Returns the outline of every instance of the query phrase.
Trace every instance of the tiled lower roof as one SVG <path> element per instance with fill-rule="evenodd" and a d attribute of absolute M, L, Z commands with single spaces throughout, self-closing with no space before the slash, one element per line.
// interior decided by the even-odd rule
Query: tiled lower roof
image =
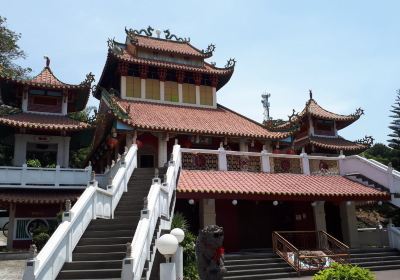
<path fill-rule="evenodd" d="M 65 203 L 66 200 L 76 201 L 80 196 L 82 194 L 82 190 L 50 190 L 26 189 L 19 189 L 15 188 L 13 189 L 0 189 L 0 205 L 5 205 L 11 203 L 41 204 Z"/>
<path fill-rule="evenodd" d="M 113 97 L 116 102 L 129 116 L 128 118 L 120 118 L 121 121 L 136 128 L 165 131 L 212 135 L 250 137 L 266 139 L 282 139 L 288 137 L 290 133 L 270 132 L 260 124 L 245 117 L 220 105 L 215 108 L 203 108 L 186 106 L 162 104 L 156 103 L 137 101 L 128 101 Z"/>
<path fill-rule="evenodd" d="M 360 151 L 360 152 L 369 148 L 369 146 L 364 144 L 356 143 L 345 139 L 341 137 L 336 138 L 324 137 L 311 136 L 296 142 L 295 141 L 295 145 L 298 146 L 308 143 L 320 148 L 339 151 L 339 150 L 348 151 Z"/>
<path fill-rule="evenodd" d="M 54 115 L 50 115 L 31 113 L 17 113 L 19 114 L 4 115 L 0 117 L 0 125 L 3 125 L 20 128 L 39 129 L 51 130 L 66 131 L 75 131 L 85 129 L 90 127 L 90 125 L 86 123 L 74 120 L 66 116 Z"/>
<path fill-rule="evenodd" d="M 330 176 L 313 175 L 291 174 L 276 174 L 247 172 L 225 171 L 204 171 L 182 170 L 177 189 L 180 194 L 191 194 L 195 199 L 195 194 L 221 195 L 221 194 L 238 196 L 243 195 L 249 195 L 269 197 L 279 197 L 279 196 L 303 199 L 316 197 L 328 199 L 359 200 L 381 200 L 390 199 L 390 195 L 386 193 L 363 185 L 338 175 Z"/>

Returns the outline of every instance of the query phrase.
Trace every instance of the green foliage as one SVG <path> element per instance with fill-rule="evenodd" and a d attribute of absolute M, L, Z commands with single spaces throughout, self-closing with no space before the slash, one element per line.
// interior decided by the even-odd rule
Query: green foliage
<path fill-rule="evenodd" d="M 49 231 L 47 228 L 43 227 L 39 226 L 41 227 L 36 228 L 33 232 L 32 240 L 33 242 L 36 246 L 38 251 L 39 251 L 43 248 L 50 237 Z"/>
<path fill-rule="evenodd" d="M 387 141 L 389 142 L 389 146 L 398 152 L 400 152 L 400 90 L 398 90 L 397 93 L 396 99 L 392 108 L 390 111 L 392 114 L 390 117 L 393 119 L 389 126 L 392 132 L 388 135 L 391 138 Z"/>
<path fill-rule="evenodd" d="M 188 222 L 182 213 L 176 212 L 172 221 L 171 228 L 180 228 L 185 231 L 185 236 L 184 240 L 179 244 L 183 247 L 184 279 L 187 280 L 199 280 L 199 275 L 198 275 L 196 258 L 195 247 L 197 237 L 192 233 L 188 229 Z"/>
<path fill-rule="evenodd" d="M 69 117 L 75 120 L 88 123 L 92 123 L 95 121 L 95 117 L 97 113 L 97 108 L 94 106 L 88 106 L 90 107 L 86 107 L 84 110 L 77 112 L 73 112 L 68 114 Z"/>
<path fill-rule="evenodd" d="M 329 268 L 323 270 L 314 275 L 313 280 L 375 280 L 375 275 L 367 269 L 362 268 L 357 266 L 337 264 L 335 263 Z"/>
<path fill-rule="evenodd" d="M 39 160 L 37 159 L 30 159 L 26 161 L 27 166 L 30 167 L 41 167 L 41 164 Z"/>
<path fill-rule="evenodd" d="M 360 155 L 369 159 L 373 159 L 386 165 L 390 164 L 391 162 L 393 166 L 396 170 L 400 170 L 400 152 L 385 145 L 381 143 L 377 143 L 369 149 L 362 153 Z"/>
<path fill-rule="evenodd" d="M 83 166 L 85 161 L 88 156 L 90 151 L 90 147 L 86 147 L 76 150 L 70 151 L 70 167 L 73 168 L 83 168 L 86 166 Z"/>
<path fill-rule="evenodd" d="M 0 166 L 8 166 L 12 165 L 13 153 L 13 149 L 12 147 L 0 144 Z"/>
<path fill-rule="evenodd" d="M 15 32 L 7 28 L 6 23 L 7 19 L 0 16 L 0 74 L 8 76 L 15 78 L 25 78 L 30 71 L 31 73 L 31 68 L 24 68 L 15 64 L 13 61 L 18 60 L 16 59 L 26 58 L 26 54 L 18 45 L 18 41 L 21 37 L 21 34 Z"/>

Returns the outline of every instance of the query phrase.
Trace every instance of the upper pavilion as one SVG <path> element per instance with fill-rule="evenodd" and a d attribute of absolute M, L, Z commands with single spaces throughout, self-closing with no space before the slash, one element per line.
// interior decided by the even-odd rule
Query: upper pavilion
<path fill-rule="evenodd" d="M 361 108 L 357 109 L 355 113 L 347 115 L 343 115 L 331 112 L 320 106 L 313 97 L 310 89 L 310 98 L 306 103 L 305 107 L 300 113 L 291 115 L 288 121 L 274 126 L 273 121 L 267 121 L 266 126 L 270 129 L 275 131 L 286 130 L 295 130 L 293 137 L 293 145 L 296 150 L 300 150 L 304 149 L 307 153 L 333 154 L 341 151 L 350 154 L 359 153 L 369 148 L 372 143 L 372 138 L 367 136 L 364 140 L 353 141 L 349 141 L 338 135 L 338 131 L 350 125 L 359 119 L 365 113 Z"/>

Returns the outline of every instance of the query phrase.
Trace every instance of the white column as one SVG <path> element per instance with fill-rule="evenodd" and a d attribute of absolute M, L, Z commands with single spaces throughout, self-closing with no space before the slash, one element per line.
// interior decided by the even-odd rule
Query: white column
<path fill-rule="evenodd" d="M 178 84 L 178 91 L 179 103 L 183 103 L 183 84 L 179 83 Z"/>
<path fill-rule="evenodd" d="M 356 216 L 355 203 L 351 201 L 347 202 L 345 201 L 340 204 L 340 209 L 341 223 L 343 235 L 344 243 L 348 245 L 353 248 L 355 247 L 359 247 L 357 224 Z"/>
<path fill-rule="evenodd" d="M 271 168 L 270 163 L 268 151 L 266 149 L 264 144 L 261 154 L 261 163 L 262 171 L 266 173 L 270 173 L 271 172 Z"/>
<path fill-rule="evenodd" d="M 240 139 L 240 151 L 244 152 L 248 152 L 248 144 L 246 140 L 247 139 Z"/>
<path fill-rule="evenodd" d="M 219 151 L 218 158 L 218 167 L 220 171 L 227 171 L 227 161 L 226 152 L 224 148 L 223 149 L 222 141 L 221 144 L 218 150 Z"/>
<path fill-rule="evenodd" d="M 215 200 L 216 199 L 202 199 L 200 202 L 201 227 L 203 228 L 209 225 L 215 225 L 216 223 L 215 201 Z"/>
<path fill-rule="evenodd" d="M 304 151 L 300 154 L 301 158 L 303 171 L 303 174 L 308 175 L 310 175 L 310 171 L 309 160 L 307 153 L 305 153 Z"/>
<path fill-rule="evenodd" d="M 217 106 L 216 95 L 216 87 L 212 87 L 213 102 L 213 107 L 215 108 Z"/>
<path fill-rule="evenodd" d="M 57 164 L 55 165 L 62 166 L 63 166 L 64 160 L 64 141 L 57 141 Z"/>
<path fill-rule="evenodd" d="M 65 137 L 63 143 L 64 141 L 64 161 L 62 167 L 67 168 L 69 167 L 69 155 L 70 139 L 72 138 L 68 137 Z"/>
<path fill-rule="evenodd" d="M 334 121 L 334 131 L 336 138 L 338 135 L 337 126 L 336 125 L 336 121 Z"/>
<path fill-rule="evenodd" d="M 125 76 L 121 76 L 120 86 L 121 88 L 121 98 L 124 99 L 126 98 L 126 91 L 127 77 Z"/>
<path fill-rule="evenodd" d="M 28 100 L 29 96 L 28 93 L 28 89 L 24 89 L 23 91 L 22 102 L 22 111 L 24 112 L 28 111 Z"/>
<path fill-rule="evenodd" d="M 164 81 L 160 81 L 160 101 L 164 101 L 165 99 L 165 83 Z"/>
<path fill-rule="evenodd" d="M 196 100 L 196 105 L 200 105 L 200 86 L 198 85 L 195 86 Z"/>
<path fill-rule="evenodd" d="M 171 280 L 176 279 L 176 274 L 175 263 L 161 263 L 160 266 L 160 272 L 159 279 L 162 280 Z"/>
<path fill-rule="evenodd" d="M 14 148 L 14 152 L 13 165 L 17 166 L 21 166 L 26 162 L 26 158 L 27 144 L 26 138 L 24 134 L 15 134 L 14 144 L 15 142 Z"/>
<path fill-rule="evenodd" d="M 324 204 L 326 202 L 322 201 L 316 201 L 312 203 L 314 216 L 315 226 L 315 230 L 318 231 L 325 231 L 327 230 L 326 225 L 326 220 Z"/>
<path fill-rule="evenodd" d="M 68 91 L 65 91 L 63 94 L 62 109 L 62 115 L 67 115 L 68 111 Z"/>
<path fill-rule="evenodd" d="M 144 99 L 146 98 L 146 79 L 141 78 L 141 98 Z"/>

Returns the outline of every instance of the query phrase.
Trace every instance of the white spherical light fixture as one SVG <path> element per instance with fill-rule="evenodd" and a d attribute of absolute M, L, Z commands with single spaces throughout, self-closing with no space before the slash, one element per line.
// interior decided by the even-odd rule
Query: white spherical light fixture
<path fill-rule="evenodd" d="M 236 206 L 238 203 L 239 202 L 235 199 L 236 200 L 232 200 L 232 205 Z"/>
<path fill-rule="evenodd" d="M 188 202 L 190 205 L 194 205 L 195 202 L 194 199 L 189 199 Z"/>
<path fill-rule="evenodd" d="M 156 240 L 156 246 L 160 253 L 165 256 L 168 257 L 174 255 L 178 247 L 178 240 L 174 235 L 170 234 L 164 234 Z"/>
<path fill-rule="evenodd" d="M 380 206 L 384 203 L 381 201 L 379 201 L 378 204 Z"/>
<path fill-rule="evenodd" d="M 273 205 L 276 206 L 280 203 L 279 202 L 275 200 L 274 202 L 273 200 Z"/>
<path fill-rule="evenodd" d="M 170 234 L 174 236 L 175 236 L 179 243 L 180 243 L 184 240 L 185 234 L 183 230 L 179 228 L 173 228 L 175 229 L 171 230 Z"/>

